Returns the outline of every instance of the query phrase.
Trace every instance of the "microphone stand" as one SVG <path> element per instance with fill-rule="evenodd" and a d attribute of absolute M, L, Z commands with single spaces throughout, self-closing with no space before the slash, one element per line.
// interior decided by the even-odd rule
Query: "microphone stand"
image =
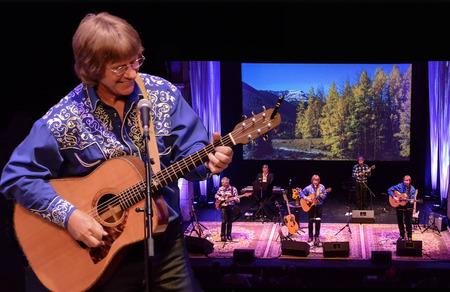
<path fill-rule="evenodd" d="M 145 214 L 144 216 L 145 218 L 145 256 L 146 284 L 146 291 L 151 291 L 153 280 L 153 270 L 154 248 L 154 243 L 152 225 L 153 212 L 152 211 L 152 201 L 151 197 L 152 193 L 151 189 L 152 181 L 152 175 L 151 164 L 153 164 L 153 160 L 150 158 L 149 147 L 148 147 L 150 138 L 149 133 L 148 127 L 144 127 L 144 132 L 143 136 L 145 151 L 145 157 L 146 183 L 145 193 L 146 197 L 144 210 Z"/>

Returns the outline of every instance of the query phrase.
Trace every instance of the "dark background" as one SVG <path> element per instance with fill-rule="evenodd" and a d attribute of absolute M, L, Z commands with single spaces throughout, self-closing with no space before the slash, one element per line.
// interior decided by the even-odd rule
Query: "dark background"
<path fill-rule="evenodd" d="M 431 192 L 427 170 L 428 128 L 428 81 L 427 60 L 448 60 L 448 4 L 398 1 L 394 3 L 367 1 L 363 4 L 351 1 L 286 2 L 254 1 L 240 2 L 234 1 L 192 2 L 183 1 L 71 2 L 19 2 L 13 3 L 0 2 L 1 26 L 2 110 L 0 125 L 0 168 L 4 166 L 13 150 L 28 133 L 33 123 L 80 82 L 74 72 L 71 39 L 80 21 L 87 13 L 106 11 L 126 19 L 140 33 L 145 50 L 146 61 L 141 71 L 170 79 L 170 61 L 189 60 L 221 60 L 222 112 L 222 135 L 230 132 L 239 121 L 242 113 L 240 62 L 367 62 L 413 62 L 412 91 L 411 156 L 410 162 L 377 162 L 370 184 L 376 194 L 386 191 L 388 187 L 401 181 L 403 175 L 410 174 L 421 195 Z M 236 146 L 233 163 L 224 173 L 238 189 L 250 184 L 265 163 L 269 164 L 271 172 L 275 173 L 275 184 L 287 189 L 289 178 L 294 186 L 305 187 L 313 173 L 319 174 L 324 184 L 332 187 L 339 193 L 343 182 L 349 180 L 354 162 L 306 161 L 242 161 L 242 147 Z M 0 195 L 0 236 L 1 247 L 0 262 L 0 285 L 12 290 L 22 286 L 20 266 L 10 264 L 19 261 L 11 224 L 11 205 Z"/>

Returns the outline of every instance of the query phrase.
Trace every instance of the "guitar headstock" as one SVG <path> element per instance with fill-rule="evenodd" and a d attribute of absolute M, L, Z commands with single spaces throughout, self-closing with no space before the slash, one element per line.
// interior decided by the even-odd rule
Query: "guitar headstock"
<path fill-rule="evenodd" d="M 238 144 L 247 144 L 253 140 L 265 134 L 280 125 L 281 121 L 281 117 L 278 112 L 271 120 L 271 116 L 274 111 L 273 107 L 272 109 L 267 109 L 262 112 L 247 119 L 236 125 L 234 129 L 230 134 L 235 145 Z"/>
<path fill-rule="evenodd" d="M 287 195 L 285 190 L 283 193 L 283 198 L 287 203 L 288 201 Z"/>
<path fill-rule="evenodd" d="M 326 189 L 325 192 L 328 193 L 332 191 L 332 188 L 330 187 Z"/>

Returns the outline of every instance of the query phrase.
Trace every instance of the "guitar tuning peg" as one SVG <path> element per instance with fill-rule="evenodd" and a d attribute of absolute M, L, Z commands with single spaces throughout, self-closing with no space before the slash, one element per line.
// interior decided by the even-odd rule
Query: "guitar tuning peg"
<path fill-rule="evenodd" d="M 243 121 L 247 119 L 247 116 L 246 115 L 242 115 L 241 117 L 241 121 Z"/>
<path fill-rule="evenodd" d="M 266 111 L 266 107 L 263 105 L 262 107 L 264 111 Z"/>
<path fill-rule="evenodd" d="M 265 141 L 269 138 L 267 134 L 266 133 L 263 137 L 264 142 Z"/>
<path fill-rule="evenodd" d="M 252 116 L 255 116 L 254 112 L 252 110 L 251 114 L 252 112 Z"/>
<path fill-rule="evenodd" d="M 255 140 L 252 141 L 252 142 L 254 146 L 258 146 Z"/>

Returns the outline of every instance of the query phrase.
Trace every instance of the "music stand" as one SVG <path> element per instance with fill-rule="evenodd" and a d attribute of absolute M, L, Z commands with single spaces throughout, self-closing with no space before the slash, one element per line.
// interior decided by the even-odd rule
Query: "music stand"
<path fill-rule="evenodd" d="M 270 215 L 269 211 L 267 209 L 266 205 L 269 198 L 264 198 L 264 195 L 267 191 L 269 184 L 270 183 L 259 181 L 255 182 L 253 182 L 253 190 L 255 194 L 260 194 L 260 198 L 259 196 L 258 201 L 259 206 L 258 210 L 255 212 L 254 217 L 260 216 L 263 218 L 263 222 L 264 222 L 264 218 L 265 216 L 269 217 Z"/>

